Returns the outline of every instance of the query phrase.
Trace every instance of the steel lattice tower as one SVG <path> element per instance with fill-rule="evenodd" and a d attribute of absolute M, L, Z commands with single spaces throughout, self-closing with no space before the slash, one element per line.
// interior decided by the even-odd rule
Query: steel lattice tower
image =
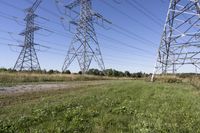
<path fill-rule="evenodd" d="M 40 29 L 38 26 L 35 26 L 34 19 L 38 16 L 34 13 L 35 11 L 42 1 L 43 0 L 36 0 L 34 4 L 30 8 L 26 9 L 27 14 L 24 20 L 26 21 L 26 28 L 24 32 L 23 32 L 19 34 L 25 36 L 24 45 L 20 46 L 22 47 L 22 49 L 14 67 L 15 70 L 21 70 L 19 71 L 26 70 L 31 71 L 36 70 L 40 70 L 40 66 L 34 45 L 37 45 L 34 42 L 34 32 Z"/>
<path fill-rule="evenodd" d="M 80 6 L 80 10 L 79 19 L 76 21 L 70 22 L 77 26 L 76 27 L 76 31 L 70 46 L 68 50 L 67 56 L 66 56 L 62 70 L 66 71 L 75 58 L 77 59 L 81 70 L 83 74 L 88 71 L 90 65 L 93 59 L 96 61 L 101 70 L 104 70 L 105 68 L 102 56 L 97 38 L 94 27 L 94 19 L 97 18 L 107 22 L 111 23 L 105 19 L 99 14 L 92 11 L 92 4 L 91 0 L 75 0 L 75 1 L 71 3 L 66 6 L 65 7 L 70 10 L 73 10 L 75 7 Z"/>
<path fill-rule="evenodd" d="M 197 68 L 200 69 L 200 55 L 199 57 L 200 51 L 200 20 L 200 9 L 199 0 L 171 0 L 170 5 L 168 11 L 166 22 L 164 28 L 163 34 L 161 38 L 161 42 L 159 47 L 157 61 L 156 60 L 156 65 L 152 79 L 152 81 L 155 75 L 156 74 L 160 74 L 175 73 L 184 65 L 193 65 Z"/>

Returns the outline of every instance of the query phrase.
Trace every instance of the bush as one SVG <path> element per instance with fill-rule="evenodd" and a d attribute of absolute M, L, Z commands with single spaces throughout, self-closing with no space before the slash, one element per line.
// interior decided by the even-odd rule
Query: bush
<path fill-rule="evenodd" d="M 197 77 L 192 77 L 189 79 L 189 83 L 198 89 L 200 89 L 200 77 L 199 77 L 195 76 Z"/>
<path fill-rule="evenodd" d="M 163 77 L 158 77 L 154 80 L 159 81 L 166 83 L 182 83 L 183 82 L 181 78 L 170 76 L 161 76 Z"/>
<path fill-rule="evenodd" d="M 81 75 L 82 75 L 82 71 L 79 71 L 78 74 Z"/>
<path fill-rule="evenodd" d="M 9 71 L 5 68 L 0 68 L 0 72 L 4 72 Z"/>
<path fill-rule="evenodd" d="M 61 73 L 65 74 L 71 74 L 71 71 L 69 70 L 67 70 Z"/>

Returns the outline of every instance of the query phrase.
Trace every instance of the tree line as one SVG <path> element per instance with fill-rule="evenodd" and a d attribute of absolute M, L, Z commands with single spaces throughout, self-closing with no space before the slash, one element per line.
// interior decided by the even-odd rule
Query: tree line
<path fill-rule="evenodd" d="M 103 71 L 96 69 L 90 69 L 85 73 L 88 75 L 102 76 L 117 77 L 126 77 L 141 78 L 150 76 L 152 74 L 149 74 L 141 72 L 132 73 L 128 71 L 124 71 L 124 72 L 113 69 L 107 69 Z M 67 70 L 63 72 L 61 72 L 57 70 L 50 69 L 50 70 L 46 71 L 48 70 L 42 70 L 30 71 L 32 72 L 28 71 L 20 71 L 21 72 L 30 73 L 28 72 L 33 73 L 50 74 L 71 74 L 73 73 L 69 70 Z M 0 68 L 0 72 L 20 72 L 16 70 L 11 69 L 1 68 Z M 82 75 L 82 73 L 80 70 L 78 73 L 74 73 L 72 74 L 77 74 Z"/>
<path fill-rule="evenodd" d="M 113 69 L 107 69 L 103 71 L 101 71 L 97 69 L 88 69 L 90 70 L 86 73 L 89 75 L 105 76 L 116 77 L 131 77 L 135 78 L 133 77 L 137 78 L 148 77 L 150 74 L 145 73 L 141 72 L 132 73 L 128 71 L 124 71 L 124 72 Z"/>

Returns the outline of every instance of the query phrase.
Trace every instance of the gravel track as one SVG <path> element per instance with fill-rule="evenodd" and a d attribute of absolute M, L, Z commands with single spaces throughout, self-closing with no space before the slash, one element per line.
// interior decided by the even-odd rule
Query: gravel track
<path fill-rule="evenodd" d="M 0 87 L 0 95 L 10 94 L 21 93 L 31 92 L 40 91 L 54 90 L 65 89 L 69 89 L 77 87 L 82 87 L 90 85 L 96 85 L 107 84 L 111 82 L 112 81 L 106 80 L 101 80 L 97 81 L 74 81 L 62 83 L 39 83 L 37 84 L 33 83 L 35 84 L 18 85 L 10 87 Z"/>

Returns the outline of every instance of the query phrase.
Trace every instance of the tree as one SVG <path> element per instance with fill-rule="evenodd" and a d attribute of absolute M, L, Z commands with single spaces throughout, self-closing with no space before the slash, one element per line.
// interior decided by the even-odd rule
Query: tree
<path fill-rule="evenodd" d="M 79 71 L 78 74 L 82 75 L 82 71 Z"/>
<path fill-rule="evenodd" d="M 119 77 L 119 71 L 115 70 L 113 70 L 113 72 L 112 76 L 117 77 Z"/>
<path fill-rule="evenodd" d="M 113 76 L 113 70 L 111 69 L 106 69 L 105 72 L 107 76 Z"/>
<path fill-rule="evenodd" d="M 127 77 L 130 77 L 131 75 L 129 71 L 125 71 L 124 75 Z"/>
<path fill-rule="evenodd" d="M 0 68 L 0 72 L 6 72 L 8 70 L 5 68 Z"/>
<path fill-rule="evenodd" d="M 137 78 L 139 78 L 143 77 L 143 73 L 142 72 L 138 72 L 137 74 L 136 72 Z"/>
<path fill-rule="evenodd" d="M 67 70 L 62 73 L 64 74 L 71 74 L 71 71 L 69 70 Z"/>
<path fill-rule="evenodd" d="M 124 77 L 124 73 L 120 71 L 119 73 L 119 77 Z"/>
<path fill-rule="evenodd" d="M 52 69 L 48 71 L 48 74 L 53 74 L 54 73 L 54 69 L 53 71 Z"/>

